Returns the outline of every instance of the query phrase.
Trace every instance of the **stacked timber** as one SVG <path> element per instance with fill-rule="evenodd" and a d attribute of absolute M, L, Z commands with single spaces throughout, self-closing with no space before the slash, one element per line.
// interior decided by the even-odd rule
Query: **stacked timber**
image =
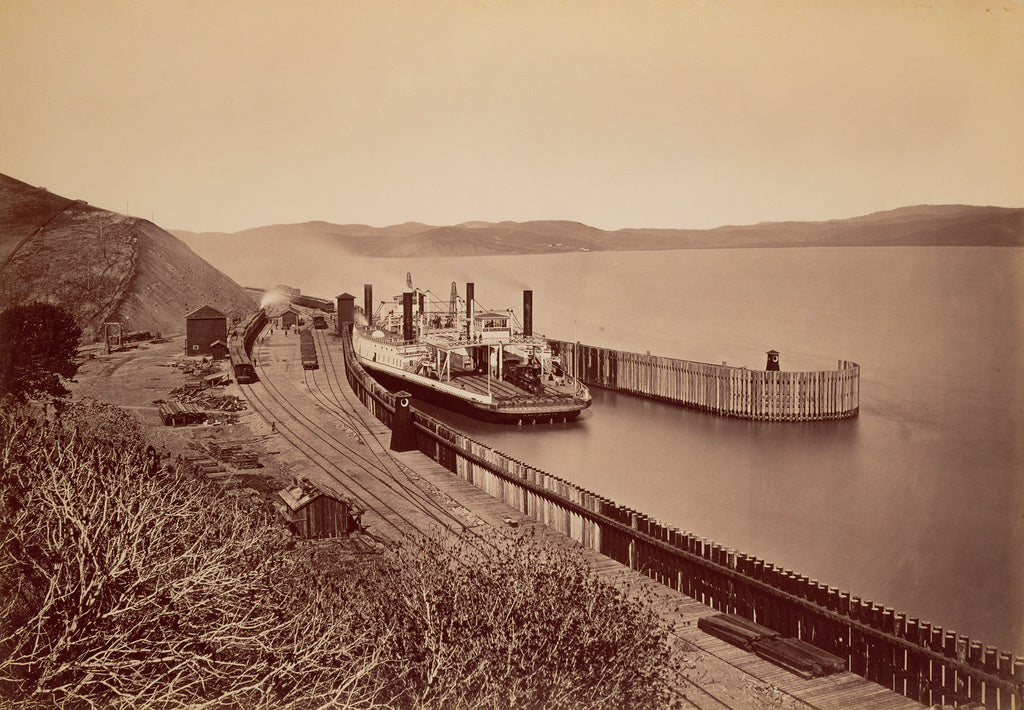
<path fill-rule="evenodd" d="M 209 477 L 215 474 L 226 472 L 226 468 L 218 462 L 210 458 L 204 454 L 188 453 L 183 456 L 186 463 L 197 475 L 201 475 L 205 477 Z"/>
<path fill-rule="evenodd" d="M 159 405 L 159 414 L 165 426 L 188 426 L 203 423 L 206 418 L 205 412 L 197 406 L 190 403 L 173 402 L 165 402 Z"/>
<path fill-rule="evenodd" d="M 231 464 L 237 468 L 241 469 L 256 468 L 260 466 L 257 454 L 247 450 L 243 441 L 224 441 L 220 442 L 210 441 L 206 446 L 212 455 L 217 459 Z"/>
<path fill-rule="evenodd" d="M 752 650 L 752 645 L 757 642 L 776 638 L 780 636 L 777 632 L 736 614 L 718 613 L 702 617 L 698 621 L 698 628 L 725 641 L 748 651 Z"/>
<path fill-rule="evenodd" d="M 751 645 L 752 649 L 757 655 L 806 679 L 825 676 L 846 670 L 846 661 L 801 640 L 777 636 L 754 641 Z"/>

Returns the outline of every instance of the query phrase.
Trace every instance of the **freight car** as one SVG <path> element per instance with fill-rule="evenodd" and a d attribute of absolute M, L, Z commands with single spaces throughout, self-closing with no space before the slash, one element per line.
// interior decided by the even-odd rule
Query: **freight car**
<path fill-rule="evenodd" d="M 249 384 L 257 381 L 255 369 L 249 357 L 245 351 L 243 341 L 238 338 L 232 338 L 232 344 L 229 349 L 232 368 L 234 373 L 235 379 L 238 384 Z"/>
<path fill-rule="evenodd" d="M 309 370 L 318 369 L 318 359 L 312 330 L 306 328 L 299 331 L 300 337 L 300 351 L 303 368 Z"/>
<path fill-rule="evenodd" d="M 240 384 L 249 384 L 258 380 L 254 366 L 250 356 L 254 342 L 268 321 L 265 309 L 260 309 L 245 323 L 240 336 L 236 330 L 230 339 L 229 354 L 236 382 Z"/>

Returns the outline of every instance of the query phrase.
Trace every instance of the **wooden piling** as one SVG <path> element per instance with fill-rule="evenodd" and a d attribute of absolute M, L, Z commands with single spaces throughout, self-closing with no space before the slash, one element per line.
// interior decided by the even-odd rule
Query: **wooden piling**
<path fill-rule="evenodd" d="M 837 371 L 769 372 L 619 351 L 561 341 L 551 341 L 554 352 L 559 354 L 568 373 L 589 385 L 611 389 L 720 415 L 767 421 L 807 421 L 849 418 L 859 413 L 859 364 L 840 359 Z"/>

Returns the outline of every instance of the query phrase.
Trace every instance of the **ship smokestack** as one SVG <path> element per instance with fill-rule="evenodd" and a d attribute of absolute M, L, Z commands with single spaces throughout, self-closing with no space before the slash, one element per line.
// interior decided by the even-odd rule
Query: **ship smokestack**
<path fill-rule="evenodd" d="M 467 282 L 466 287 L 466 303 L 467 333 L 469 339 L 473 339 L 473 332 L 474 292 L 475 285 L 471 282 Z"/>
<path fill-rule="evenodd" d="M 523 290 L 523 333 L 525 337 L 530 337 L 533 333 L 533 294 L 532 290 Z"/>
<path fill-rule="evenodd" d="M 367 322 L 368 327 L 373 327 L 373 315 L 372 284 L 364 284 L 364 312 Z"/>
<path fill-rule="evenodd" d="M 403 292 L 403 340 L 410 341 L 414 339 L 413 328 L 413 293 L 409 292 Z"/>

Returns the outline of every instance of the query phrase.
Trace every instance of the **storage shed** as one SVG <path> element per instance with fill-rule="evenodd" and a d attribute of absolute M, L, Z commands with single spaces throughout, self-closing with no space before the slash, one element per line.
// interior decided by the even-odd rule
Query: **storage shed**
<path fill-rule="evenodd" d="M 213 355 L 212 345 L 218 341 L 227 342 L 227 316 L 211 307 L 206 305 L 186 315 L 186 355 Z"/>
<path fill-rule="evenodd" d="M 289 309 L 280 314 L 280 326 L 284 329 L 288 329 L 299 324 L 300 319 L 297 311 Z"/>
<path fill-rule="evenodd" d="M 228 356 L 228 344 L 223 340 L 218 340 L 211 344 L 211 353 L 214 360 L 225 360 Z"/>
<path fill-rule="evenodd" d="M 276 506 L 283 519 L 290 525 L 298 536 L 305 538 L 318 538 L 343 536 L 359 530 L 361 526 L 360 520 L 362 511 L 358 510 L 350 501 L 337 498 L 304 480 L 300 485 L 278 491 Z"/>

